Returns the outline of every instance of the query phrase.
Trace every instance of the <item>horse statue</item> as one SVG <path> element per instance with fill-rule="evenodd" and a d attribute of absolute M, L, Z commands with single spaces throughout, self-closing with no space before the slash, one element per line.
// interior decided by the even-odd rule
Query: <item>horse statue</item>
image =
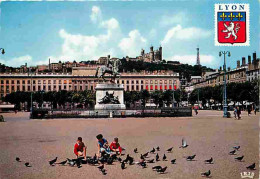
<path fill-rule="evenodd" d="M 105 81 L 106 81 L 104 77 L 105 77 L 105 74 L 110 74 L 111 76 L 111 80 L 109 80 L 113 83 L 115 83 L 115 78 L 118 76 L 120 76 L 119 70 L 119 66 L 122 65 L 121 61 L 118 59 L 112 61 L 108 59 L 108 63 L 107 66 L 104 65 L 100 67 L 97 67 L 96 72 L 96 73 L 95 77 L 98 78 L 102 78 L 104 82 Z"/>

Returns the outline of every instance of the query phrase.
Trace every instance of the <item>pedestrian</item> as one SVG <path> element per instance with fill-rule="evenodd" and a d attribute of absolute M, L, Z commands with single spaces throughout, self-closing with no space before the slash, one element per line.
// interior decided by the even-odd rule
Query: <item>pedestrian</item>
<path fill-rule="evenodd" d="M 238 119 L 241 119 L 241 111 L 240 107 L 237 107 L 237 113 Z"/>
<path fill-rule="evenodd" d="M 257 111 L 257 107 L 255 105 L 254 109 L 254 113 L 256 116 Z"/>
<path fill-rule="evenodd" d="M 247 106 L 248 116 L 250 116 L 251 112 L 251 106 L 249 105 Z"/>
<path fill-rule="evenodd" d="M 234 111 L 234 116 L 236 120 L 237 117 L 237 108 L 235 106 Z"/>

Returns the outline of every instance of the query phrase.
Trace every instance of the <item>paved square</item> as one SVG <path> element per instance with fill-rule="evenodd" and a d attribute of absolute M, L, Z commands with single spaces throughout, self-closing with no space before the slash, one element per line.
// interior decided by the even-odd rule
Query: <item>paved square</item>
<path fill-rule="evenodd" d="M 0 159 L 0 178 L 27 178 L 122 178 L 126 179 L 141 178 L 164 178 L 195 179 L 204 178 L 199 174 L 210 169 L 212 173 L 212 178 L 221 179 L 237 179 L 241 178 L 240 173 L 246 171 L 250 171 L 245 168 L 252 163 L 256 163 L 256 170 L 254 170 L 255 178 L 259 178 L 259 115 L 247 116 L 246 112 L 242 112 L 242 120 L 234 120 L 234 118 L 222 118 L 222 111 L 199 111 L 198 115 L 193 117 L 173 118 L 136 118 L 114 119 L 74 119 L 38 120 L 28 120 L 28 113 L 8 114 L 3 114 L 7 122 L 0 124 L 0 148 L 1 152 Z M 107 170 L 107 175 L 103 176 L 101 172 L 94 166 L 85 165 L 81 168 L 57 165 L 52 167 L 48 164 L 49 160 L 53 159 L 57 156 L 59 161 L 74 157 L 73 151 L 73 147 L 78 136 L 82 136 L 84 142 L 87 146 L 87 155 L 93 156 L 97 149 L 95 136 L 101 132 L 110 143 L 117 136 L 121 145 L 126 149 L 125 153 L 134 157 L 136 162 L 140 159 L 140 154 L 149 151 L 154 147 L 160 146 L 161 150 L 159 153 L 161 159 L 165 152 L 168 161 L 161 161 L 151 164 L 145 169 L 137 165 L 126 165 L 126 169 L 122 171 L 118 162 L 110 166 L 104 166 Z M 156 165 L 169 166 L 165 174 L 159 174 L 150 169 Z M 240 144 L 241 148 L 236 155 L 229 155 L 232 147 Z M 184 136 L 189 146 L 185 149 L 178 148 Z M 196 154 L 195 161 L 186 161 L 184 156 Z M 245 155 L 243 162 L 234 161 L 234 157 Z M 214 160 L 214 164 L 204 164 L 204 160 L 209 159 L 211 156 Z M 29 162 L 33 166 L 29 168 L 24 166 L 24 162 Z M 173 147 L 173 153 L 166 153 L 166 149 Z M 15 156 L 19 157 L 23 162 L 15 162 Z M 176 158 L 176 164 L 170 164 L 170 160 Z M 138 148 L 139 154 L 133 153 L 134 148 Z M 155 158 L 155 154 L 149 154 L 149 159 Z"/>

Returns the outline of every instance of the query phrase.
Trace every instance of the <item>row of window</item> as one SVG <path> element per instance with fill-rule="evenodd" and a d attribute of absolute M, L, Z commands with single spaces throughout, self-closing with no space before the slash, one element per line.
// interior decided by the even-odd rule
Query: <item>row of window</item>
<path fill-rule="evenodd" d="M 62 84 L 62 81 L 63 81 L 63 84 L 68 84 L 77 83 L 82 84 L 83 82 L 83 81 L 88 83 L 99 82 L 96 80 L 36 80 L 32 80 L 32 84 L 51 84 Z M 0 83 L 1 84 L 26 84 L 26 80 L 1 80 Z M 122 84 L 130 84 L 131 81 L 131 84 L 142 84 L 145 82 L 142 80 L 120 80 L 118 81 Z M 148 84 L 148 83 L 153 84 L 163 84 L 163 80 L 146 80 L 145 83 Z M 31 80 L 27 80 L 27 84 L 30 84 L 31 82 Z M 171 80 L 169 80 L 169 84 L 172 84 L 173 81 Z M 176 82 L 178 81 L 174 80 L 174 84 L 178 83 Z M 165 85 L 167 82 L 167 80 L 164 80 Z M 3 82 L 5 81 L 5 83 Z"/>

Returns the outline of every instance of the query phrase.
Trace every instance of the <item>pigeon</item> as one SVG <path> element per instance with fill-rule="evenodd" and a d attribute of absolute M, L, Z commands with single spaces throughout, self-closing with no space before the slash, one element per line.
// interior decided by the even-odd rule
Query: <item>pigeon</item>
<path fill-rule="evenodd" d="M 120 162 L 122 162 L 122 158 L 119 157 L 116 159 Z"/>
<path fill-rule="evenodd" d="M 143 167 L 141 168 L 146 168 L 147 167 L 146 162 L 143 161 L 138 164 L 141 166 Z"/>
<path fill-rule="evenodd" d="M 126 164 L 129 160 L 130 156 L 128 153 L 127 156 L 125 160 L 124 161 Z"/>
<path fill-rule="evenodd" d="M 186 140 L 183 138 L 182 141 L 182 145 L 178 148 L 184 148 L 188 147 Z"/>
<path fill-rule="evenodd" d="M 159 146 L 155 149 L 158 151 L 160 151 L 160 147 Z"/>
<path fill-rule="evenodd" d="M 211 173 L 210 169 L 209 171 L 202 173 L 200 174 L 203 176 L 209 177 Z"/>
<path fill-rule="evenodd" d="M 135 148 L 134 151 L 134 153 L 138 153 L 137 148 Z"/>
<path fill-rule="evenodd" d="M 193 156 L 189 156 L 185 159 L 188 160 L 192 161 L 195 157 L 197 155 L 191 155 Z"/>
<path fill-rule="evenodd" d="M 143 160 L 144 160 L 144 157 L 141 153 L 140 159 Z"/>
<path fill-rule="evenodd" d="M 16 161 L 18 162 L 22 162 L 21 161 L 19 157 L 16 157 Z"/>
<path fill-rule="evenodd" d="M 112 165 L 113 162 L 113 158 L 109 157 L 107 161 L 108 166 L 109 165 Z"/>
<path fill-rule="evenodd" d="M 231 151 L 229 153 L 230 155 L 234 155 L 236 152 L 236 150 Z"/>
<path fill-rule="evenodd" d="M 121 169 L 124 170 L 125 168 L 125 163 L 123 161 L 121 164 Z"/>
<path fill-rule="evenodd" d="M 98 160 L 102 163 L 100 164 L 104 164 L 106 162 L 106 158 L 105 160 L 103 157 Z"/>
<path fill-rule="evenodd" d="M 255 168 L 255 163 L 253 163 L 253 164 L 245 168 L 252 170 L 256 169 Z"/>
<path fill-rule="evenodd" d="M 76 163 L 77 162 L 72 160 L 68 162 L 69 166 L 73 167 Z"/>
<path fill-rule="evenodd" d="M 234 146 L 233 148 L 238 151 L 240 148 L 240 146 Z"/>
<path fill-rule="evenodd" d="M 152 160 L 147 160 L 147 163 L 154 163 L 154 159 L 150 159 Z"/>
<path fill-rule="evenodd" d="M 156 161 L 159 161 L 159 157 L 158 152 L 156 156 Z"/>
<path fill-rule="evenodd" d="M 114 160 L 118 159 L 117 158 L 117 154 L 114 154 L 110 157 Z"/>
<path fill-rule="evenodd" d="M 170 152 L 168 153 L 172 152 L 173 147 L 172 147 L 168 149 L 167 148 L 167 152 Z"/>
<path fill-rule="evenodd" d="M 153 148 L 150 152 L 150 153 L 154 153 L 155 152 L 155 148 Z"/>
<path fill-rule="evenodd" d="M 132 165 L 134 160 L 131 156 L 129 159 L 129 165 Z"/>
<path fill-rule="evenodd" d="M 163 168 L 160 166 L 154 166 L 153 168 L 152 166 L 152 170 L 156 170 L 157 171 Z"/>
<path fill-rule="evenodd" d="M 167 166 L 158 170 L 156 171 L 161 174 L 165 172 L 167 168 Z"/>
<path fill-rule="evenodd" d="M 96 153 L 93 158 L 93 160 L 97 160 L 97 158 Z"/>
<path fill-rule="evenodd" d="M 76 163 L 78 168 L 80 168 L 81 167 L 81 163 L 79 158 L 75 161 Z"/>
<path fill-rule="evenodd" d="M 50 161 L 49 162 L 50 165 L 53 166 L 57 160 L 58 157 L 56 157 L 56 158 Z"/>
<path fill-rule="evenodd" d="M 102 174 L 105 175 L 107 174 L 105 170 L 102 170 Z"/>
<path fill-rule="evenodd" d="M 175 164 L 176 160 L 177 159 L 173 159 L 172 161 L 171 159 L 171 164 Z"/>
<path fill-rule="evenodd" d="M 102 165 L 97 167 L 101 172 L 104 168 L 104 164 L 102 164 Z"/>
<path fill-rule="evenodd" d="M 65 165 L 67 162 L 67 160 L 63 161 L 55 164 Z"/>
<path fill-rule="evenodd" d="M 242 159 L 245 157 L 243 156 L 239 157 L 236 157 L 235 160 L 242 161 Z"/>
<path fill-rule="evenodd" d="M 26 167 L 30 167 L 30 166 L 29 162 L 26 162 L 25 165 Z"/>
<path fill-rule="evenodd" d="M 203 161 L 206 163 L 210 163 L 210 165 L 213 161 L 213 158 L 211 157 L 210 159 Z"/>
<path fill-rule="evenodd" d="M 164 161 L 166 161 L 167 158 L 165 154 L 164 153 L 163 160 Z"/>
<path fill-rule="evenodd" d="M 143 153 L 143 157 L 147 158 L 146 157 L 148 156 L 149 152 L 148 152 L 144 154 Z"/>

